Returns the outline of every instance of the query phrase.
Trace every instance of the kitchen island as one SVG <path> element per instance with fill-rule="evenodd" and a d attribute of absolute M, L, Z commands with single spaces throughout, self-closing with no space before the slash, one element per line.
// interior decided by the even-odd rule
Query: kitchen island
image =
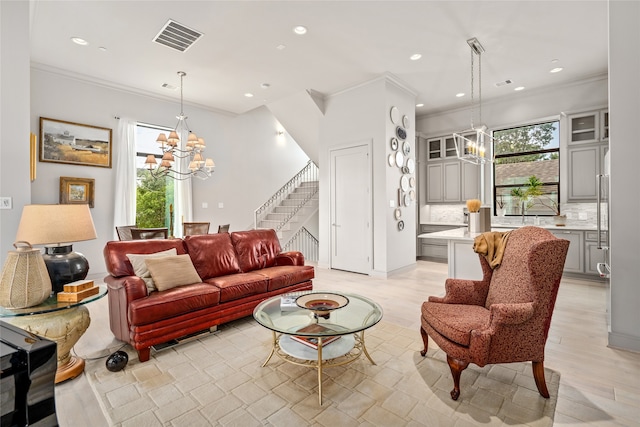
<path fill-rule="evenodd" d="M 482 278 L 482 271 L 478 255 L 473 250 L 474 239 L 482 233 L 470 233 L 466 227 L 462 227 L 438 232 L 418 234 L 417 238 L 421 239 L 447 241 L 448 271 L 448 277 L 478 280 Z M 597 249 L 594 239 L 597 235 L 596 227 L 586 226 L 558 226 L 549 225 L 541 227 L 548 230 L 558 237 L 571 241 L 565 264 L 565 273 L 587 274 L 596 279 L 598 274 L 595 265 L 604 258 L 601 250 Z M 492 231 L 506 231 L 520 227 L 516 226 L 494 225 Z"/>

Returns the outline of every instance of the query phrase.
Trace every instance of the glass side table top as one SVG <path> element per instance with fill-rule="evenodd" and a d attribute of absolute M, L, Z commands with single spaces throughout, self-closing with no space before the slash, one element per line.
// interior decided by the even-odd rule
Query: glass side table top
<path fill-rule="evenodd" d="M 256 321 L 265 327 L 275 332 L 286 334 L 317 336 L 345 335 L 363 331 L 375 325 L 382 319 L 383 313 L 381 306 L 375 302 L 363 296 L 339 292 L 317 291 L 303 291 L 273 297 L 264 301 L 256 307 L 253 314 Z M 295 306 L 281 307 L 281 301 L 283 297 L 291 296 L 296 297 L 309 294 L 329 294 L 332 293 L 347 297 L 349 301 L 347 305 L 341 308 L 330 311 L 327 318 L 320 316 L 316 317 L 310 309 Z M 329 324 L 335 326 L 323 334 L 318 332 L 307 334 L 299 331 L 300 327 L 311 323 Z"/>
<path fill-rule="evenodd" d="M 77 302 L 58 302 L 56 295 L 51 296 L 42 303 L 36 306 L 18 309 L 5 308 L 0 306 L 0 317 L 14 317 L 25 316 L 48 313 L 66 309 L 83 305 L 101 298 L 107 294 L 107 285 L 98 285 L 99 289 L 98 293 L 83 299 Z"/>

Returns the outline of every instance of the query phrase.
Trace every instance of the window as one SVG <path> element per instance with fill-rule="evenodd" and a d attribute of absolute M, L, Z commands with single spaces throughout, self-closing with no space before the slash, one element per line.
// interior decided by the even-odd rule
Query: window
<path fill-rule="evenodd" d="M 165 227 L 171 228 L 170 206 L 174 204 L 174 180 L 166 177 L 155 179 L 144 164 L 148 154 L 154 155 L 160 164 L 162 156 L 161 148 L 156 140 L 160 132 L 169 132 L 173 129 L 138 123 L 136 127 L 136 167 L 137 171 L 136 188 L 136 226 L 143 228 Z"/>
<path fill-rule="evenodd" d="M 559 214 L 560 189 L 559 156 L 559 121 L 548 122 L 493 131 L 495 160 L 494 165 L 494 210 L 497 214 L 516 215 L 522 215 L 524 206 L 524 215 L 552 215 Z"/>

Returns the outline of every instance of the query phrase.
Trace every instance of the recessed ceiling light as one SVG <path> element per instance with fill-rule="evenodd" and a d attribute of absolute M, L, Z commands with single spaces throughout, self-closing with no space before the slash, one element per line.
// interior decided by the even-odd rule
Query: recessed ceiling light
<path fill-rule="evenodd" d="M 415 105 L 417 106 L 415 107 L 419 108 L 424 106 L 424 104 L 422 103 L 420 103 Z"/>
<path fill-rule="evenodd" d="M 294 33 L 298 34 L 299 35 L 303 35 L 307 33 L 307 29 L 305 26 L 299 25 L 293 28 Z"/>
<path fill-rule="evenodd" d="M 264 89 L 268 89 L 270 86 L 270 84 L 268 83 L 263 83 L 259 86 Z"/>
<path fill-rule="evenodd" d="M 418 53 L 414 54 L 410 56 L 410 60 L 414 60 L 412 61 L 419 60 L 422 56 L 422 55 Z"/>
<path fill-rule="evenodd" d="M 72 37 L 71 40 L 75 43 L 79 45 L 85 46 L 89 44 L 86 40 L 79 37 Z"/>
<path fill-rule="evenodd" d="M 560 61 L 558 59 L 554 59 L 550 61 L 552 62 L 550 63 L 556 63 Z"/>
<path fill-rule="evenodd" d="M 461 97 L 465 96 L 465 93 L 457 93 L 455 96 L 460 98 Z"/>
<path fill-rule="evenodd" d="M 551 68 L 550 73 L 557 73 L 562 71 L 564 69 L 561 67 L 557 67 L 552 69 Z"/>
<path fill-rule="evenodd" d="M 280 50 L 284 50 L 286 47 L 286 45 L 280 44 L 277 47 L 276 45 L 276 49 Z"/>
<path fill-rule="evenodd" d="M 514 91 L 520 91 L 525 89 L 525 87 L 524 86 L 520 86 L 515 88 L 514 87 Z"/>
<path fill-rule="evenodd" d="M 244 96 L 248 98 L 252 98 L 254 95 L 251 93 L 245 93 Z"/>
<path fill-rule="evenodd" d="M 98 51 L 99 50 L 103 52 L 107 51 L 107 48 L 105 47 L 100 46 L 102 47 L 98 47 Z"/>

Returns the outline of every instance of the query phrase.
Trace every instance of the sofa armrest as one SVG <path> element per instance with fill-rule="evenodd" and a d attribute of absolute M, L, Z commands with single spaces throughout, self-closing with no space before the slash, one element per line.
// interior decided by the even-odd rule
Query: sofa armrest
<path fill-rule="evenodd" d="M 125 276 L 117 278 L 109 275 L 104 280 L 108 288 L 109 321 L 111 330 L 117 339 L 126 342 L 131 343 L 131 339 L 129 334 L 130 328 L 128 315 L 130 302 L 147 296 L 147 289 L 144 281 L 140 278 L 136 276 Z"/>
<path fill-rule="evenodd" d="M 276 265 L 282 266 L 285 265 L 300 266 L 304 266 L 304 256 L 301 252 L 295 251 L 285 252 L 281 253 L 276 256 Z"/>

